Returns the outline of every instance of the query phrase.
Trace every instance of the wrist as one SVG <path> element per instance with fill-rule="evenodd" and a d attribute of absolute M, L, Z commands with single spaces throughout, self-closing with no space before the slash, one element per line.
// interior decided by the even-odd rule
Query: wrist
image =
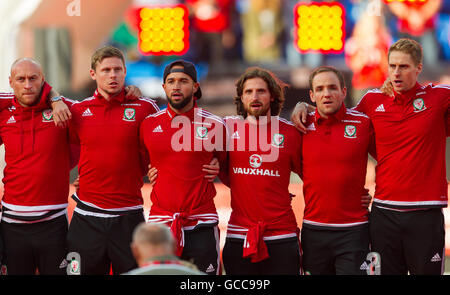
<path fill-rule="evenodd" d="M 297 102 L 296 105 L 296 107 L 301 107 L 303 104 L 303 107 L 307 109 L 307 103 L 303 102 Z"/>
<path fill-rule="evenodd" d="M 61 101 L 62 101 L 62 96 L 56 96 L 49 99 L 49 100 L 51 104 Z"/>

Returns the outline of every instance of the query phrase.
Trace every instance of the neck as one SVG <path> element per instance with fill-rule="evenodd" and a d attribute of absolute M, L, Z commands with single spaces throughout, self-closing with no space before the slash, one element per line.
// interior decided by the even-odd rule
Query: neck
<path fill-rule="evenodd" d="M 416 81 L 413 86 L 406 90 L 399 91 L 395 91 L 399 94 L 403 94 L 402 95 L 406 94 L 411 91 L 416 87 L 417 83 Z"/>
<path fill-rule="evenodd" d="M 110 101 L 112 98 L 113 97 L 119 93 L 120 93 L 120 91 L 116 93 L 109 93 L 100 88 L 97 88 L 98 93 L 102 96 L 105 100 Z"/>
<path fill-rule="evenodd" d="M 262 115 L 257 117 L 250 115 L 252 114 L 247 113 L 247 117 L 246 118 L 249 123 L 258 125 L 263 124 L 267 124 L 270 122 L 271 118 L 270 111 L 268 111 L 266 115 Z"/>
<path fill-rule="evenodd" d="M 191 110 L 194 106 L 193 99 L 192 101 L 182 108 L 181 109 L 177 109 L 173 107 L 170 103 L 168 105 L 172 111 L 173 111 L 177 114 L 182 114 L 187 112 Z"/>
<path fill-rule="evenodd" d="M 326 119 L 330 118 L 328 117 L 330 116 L 323 113 L 318 109 L 317 110 L 321 118 Z"/>

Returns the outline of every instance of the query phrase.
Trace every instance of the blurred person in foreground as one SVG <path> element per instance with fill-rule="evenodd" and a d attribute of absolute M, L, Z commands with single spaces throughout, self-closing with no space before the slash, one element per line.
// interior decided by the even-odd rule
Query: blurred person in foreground
<path fill-rule="evenodd" d="M 124 274 L 128 275 L 205 275 L 205 273 L 199 271 L 195 265 L 187 261 L 182 260 L 175 255 L 176 243 L 172 233 L 168 227 L 161 224 L 149 223 L 143 223 L 137 226 L 133 234 L 133 238 L 131 246 L 132 252 L 140 268 L 138 268 Z"/>

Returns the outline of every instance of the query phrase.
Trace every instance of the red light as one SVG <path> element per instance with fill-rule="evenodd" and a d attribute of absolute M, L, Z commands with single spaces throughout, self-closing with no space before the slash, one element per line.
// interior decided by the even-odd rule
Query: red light
<path fill-rule="evenodd" d="M 334 53 L 341 53 L 344 47 L 345 35 L 344 24 L 345 26 L 345 11 L 343 6 L 339 2 L 321 3 L 314 3 L 300 3 L 295 6 L 294 11 L 294 44 L 298 51 L 302 53 L 311 52 Z"/>
<path fill-rule="evenodd" d="M 138 47 L 141 53 L 145 55 L 182 55 L 189 49 L 189 31 L 188 10 L 186 6 L 182 5 L 177 6 L 155 7 L 145 7 L 138 9 L 138 14 L 139 32 L 138 36 L 139 42 Z"/>

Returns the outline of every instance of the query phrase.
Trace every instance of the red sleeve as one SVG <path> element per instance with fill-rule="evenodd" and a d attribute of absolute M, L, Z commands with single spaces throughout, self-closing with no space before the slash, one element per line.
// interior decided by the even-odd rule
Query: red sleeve
<path fill-rule="evenodd" d="M 446 126 L 446 132 L 448 138 L 450 135 L 450 120 L 449 111 L 447 111 L 446 118 L 447 123 Z"/>
<path fill-rule="evenodd" d="M 229 186 L 228 171 L 228 148 L 229 138 L 230 140 L 228 129 L 225 123 L 225 121 L 222 126 L 221 124 L 222 129 L 222 133 L 221 142 L 217 142 L 216 145 L 216 149 L 214 153 L 214 156 L 218 159 L 220 168 L 218 177 L 225 185 Z"/>
<path fill-rule="evenodd" d="M 72 107 L 77 101 L 67 98 L 63 96 L 62 99 L 65 104 L 69 107 L 70 110 Z"/>
<path fill-rule="evenodd" d="M 148 165 L 150 164 L 150 160 L 148 152 L 145 146 L 144 137 L 145 128 L 146 120 L 144 119 L 140 125 L 139 136 L 139 150 L 141 161 L 141 165 L 142 175 L 146 175 L 148 171 Z"/>
<path fill-rule="evenodd" d="M 69 150 L 70 160 L 70 169 L 73 169 L 78 164 L 80 156 L 80 146 L 75 144 L 69 144 L 70 152 Z"/>
<path fill-rule="evenodd" d="M 229 170 L 228 164 L 228 160 L 222 163 L 221 161 L 220 163 L 220 169 L 219 174 L 218 176 L 222 183 L 228 187 L 230 187 L 229 173 L 228 168 Z M 228 156 L 227 158 L 228 159 Z"/>
<path fill-rule="evenodd" d="M 352 108 L 352 109 L 362 113 L 367 114 L 367 94 L 365 94 L 361 99 L 356 106 Z"/>
<path fill-rule="evenodd" d="M 375 138 L 375 134 L 372 122 L 370 122 L 370 137 L 369 150 L 368 150 L 370 155 L 376 160 L 377 160 L 376 147 Z"/>
<path fill-rule="evenodd" d="M 291 157 L 291 170 L 295 173 L 299 175 L 301 178 L 301 174 L 302 152 L 302 144 L 303 138 L 300 132 L 294 129 L 293 134 L 293 138 L 292 142 L 293 146 Z"/>
<path fill-rule="evenodd" d="M 69 122 L 68 127 L 69 125 L 69 143 L 72 144 L 76 145 L 80 145 L 80 141 L 78 135 L 78 128 L 76 112 L 77 111 L 73 106 L 71 109 L 72 114 L 72 118 Z"/>
<path fill-rule="evenodd" d="M 447 137 L 450 136 L 450 98 L 449 100 L 450 95 L 450 91 L 446 91 L 449 93 L 446 98 L 445 100 L 447 104 L 446 107 L 447 110 L 446 111 L 445 118 L 446 116 L 446 133 Z"/>
<path fill-rule="evenodd" d="M 12 104 L 12 99 L 14 98 L 14 94 L 12 93 L 0 93 L 0 111 L 1 111 L 11 106 Z"/>

